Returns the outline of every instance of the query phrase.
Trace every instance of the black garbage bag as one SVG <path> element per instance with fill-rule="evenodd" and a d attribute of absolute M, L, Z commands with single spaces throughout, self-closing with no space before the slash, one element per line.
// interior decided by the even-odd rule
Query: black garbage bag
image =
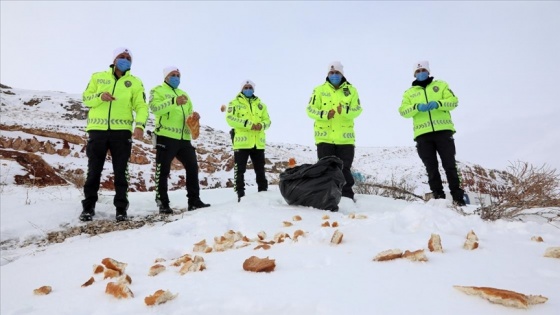
<path fill-rule="evenodd" d="M 295 205 L 308 206 L 325 210 L 337 211 L 342 195 L 342 188 L 345 183 L 344 176 L 342 172 L 343 164 L 342 160 L 335 156 L 328 156 L 321 159 L 315 164 L 304 164 L 286 170 L 280 174 L 279 188 L 282 195 L 286 202 L 290 205 Z"/>

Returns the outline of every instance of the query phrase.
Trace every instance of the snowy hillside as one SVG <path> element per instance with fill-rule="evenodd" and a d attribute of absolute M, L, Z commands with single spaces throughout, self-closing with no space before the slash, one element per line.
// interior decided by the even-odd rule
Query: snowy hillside
<path fill-rule="evenodd" d="M 64 181 L 78 185 L 85 180 L 85 172 L 87 168 L 87 158 L 85 154 L 87 108 L 81 102 L 81 95 L 58 92 L 34 91 L 7 87 L 2 85 L 0 152 L 3 160 L 14 159 L 19 155 L 18 163 L 28 170 L 15 178 L 18 167 L 8 162 L 2 163 L 2 183 L 28 184 L 42 186 L 51 184 L 49 178 L 59 177 L 54 184 Z M 366 180 L 380 183 L 404 179 L 415 187 L 415 193 L 421 195 L 428 191 L 424 167 L 417 155 L 414 147 L 369 148 L 357 147 L 353 168 L 354 172 L 362 174 Z M 233 155 L 228 131 L 218 130 L 204 124 L 204 117 L 202 123 L 201 136 L 193 142 L 197 149 L 200 172 L 201 188 L 233 187 Z M 134 140 L 133 152 L 129 166 L 131 177 L 131 191 L 150 191 L 154 189 L 154 165 L 155 151 L 151 144 L 150 136 L 146 132 L 144 141 Z M 294 158 L 298 164 L 316 162 L 316 148 L 301 145 L 281 143 L 269 143 L 266 150 L 267 161 L 266 168 L 269 181 L 273 184 L 278 182 L 279 174 L 285 169 L 290 158 Z M 184 188 L 185 176 L 182 166 L 176 159 L 172 166 L 170 185 L 171 190 Z M 109 189 L 113 187 L 112 169 L 109 158 L 105 166 L 102 179 L 102 186 Z M 459 166 L 462 171 L 472 173 L 473 165 L 462 160 L 459 155 Z M 249 169 L 246 179 L 247 185 L 255 185 L 255 175 Z M 154 130 L 152 114 L 146 130 Z M 217 108 L 216 115 L 224 115 Z M 51 175 L 38 176 L 38 172 Z M 30 157 L 29 153 L 32 153 L 39 157 Z M 15 156 L 14 151 L 21 153 Z M 44 161 L 42 165 L 39 156 Z"/>

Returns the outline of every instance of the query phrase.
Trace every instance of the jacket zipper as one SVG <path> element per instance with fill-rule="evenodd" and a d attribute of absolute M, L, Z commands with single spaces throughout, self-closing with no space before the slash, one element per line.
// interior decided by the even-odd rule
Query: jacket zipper
<path fill-rule="evenodd" d="M 181 104 L 180 106 L 182 111 L 183 117 L 183 123 L 181 131 L 181 140 L 185 140 L 183 138 L 186 122 L 186 118 L 183 106 Z M 174 88 L 173 91 L 177 97 L 179 96 Z"/>
<path fill-rule="evenodd" d="M 108 130 L 111 130 L 110 121 L 111 111 L 112 105 L 112 101 L 110 101 L 109 109 L 108 114 Z M 116 86 L 117 82 L 119 79 L 118 77 L 117 79 L 115 75 L 116 80 L 115 81 L 111 95 L 114 95 L 114 93 Z"/>
<path fill-rule="evenodd" d="M 433 132 L 435 132 L 435 129 L 433 124 L 432 117 L 430 111 L 428 111 L 428 115 L 429 115 L 430 122 L 432 129 Z M 426 92 L 426 88 L 423 88 L 423 90 L 425 95 L 426 105 L 428 102 L 427 94 Z"/>

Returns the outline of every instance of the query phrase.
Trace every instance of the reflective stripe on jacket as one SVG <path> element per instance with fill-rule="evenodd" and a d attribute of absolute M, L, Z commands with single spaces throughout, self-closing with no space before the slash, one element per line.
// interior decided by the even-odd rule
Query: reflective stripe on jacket
<path fill-rule="evenodd" d="M 309 117 L 315 120 L 314 126 L 315 144 L 323 143 L 336 144 L 342 145 L 345 144 L 354 144 L 355 140 L 354 119 L 362 113 L 362 109 L 356 88 L 346 81 L 342 83 L 338 89 L 335 89 L 333 85 L 328 81 L 323 84 L 315 88 L 312 95 L 306 110 Z M 337 111 L 332 119 L 328 119 L 328 112 L 332 109 Z M 342 105 L 342 110 L 340 114 L 337 112 L 338 105 Z"/>
<path fill-rule="evenodd" d="M 132 75 L 127 71 L 121 78 L 117 79 L 113 73 L 113 68 L 103 72 L 98 72 L 93 74 L 83 95 L 83 102 L 89 109 L 86 131 L 93 130 L 128 130 L 132 131 L 134 122 L 138 128 L 144 129 L 148 116 L 148 107 L 145 101 L 144 87 L 140 79 Z M 101 95 L 105 92 L 109 92 L 116 99 L 107 103 L 101 99 Z"/>
<path fill-rule="evenodd" d="M 186 124 L 186 118 L 193 113 L 193 106 L 190 98 L 187 93 L 180 89 L 174 89 L 168 84 L 165 81 L 164 83 L 154 88 L 150 92 L 150 98 L 149 102 L 150 110 L 154 113 L 156 126 L 155 133 L 158 135 L 180 140 L 191 140 L 191 134 L 190 130 Z M 177 97 L 185 94 L 187 98 L 187 103 L 182 105 L 177 105 L 176 101 Z"/>
<path fill-rule="evenodd" d="M 255 147 L 258 149 L 265 149 L 266 141 L 265 131 L 270 127 L 271 121 L 267 110 L 267 106 L 256 96 L 249 98 L 246 97 L 240 92 L 235 99 L 230 102 L 227 109 L 226 120 L 229 126 L 233 127 L 235 133 L 233 141 L 233 149 L 250 149 Z M 259 123 L 263 126 L 261 130 L 252 130 L 252 126 Z"/>
<path fill-rule="evenodd" d="M 399 109 L 400 116 L 407 118 L 413 118 L 413 124 L 414 138 L 426 133 L 443 130 L 448 130 L 455 131 L 450 112 L 458 106 L 458 99 L 451 90 L 446 82 L 438 80 L 434 80 L 425 87 L 415 85 L 404 92 L 402 103 Z M 438 108 L 427 112 L 421 112 L 416 108 L 420 104 L 426 104 L 431 101 L 438 101 Z"/>

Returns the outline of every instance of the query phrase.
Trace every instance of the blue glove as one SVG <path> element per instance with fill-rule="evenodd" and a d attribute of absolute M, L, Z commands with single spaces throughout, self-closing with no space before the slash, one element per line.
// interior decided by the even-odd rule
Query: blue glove
<path fill-rule="evenodd" d="M 423 112 L 425 112 L 429 110 L 429 105 L 427 104 L 418 104 L 417 107 L 418 111 Z"/>
<path fill-rule="evenodd" d="M 439 107 L 438 102 L 434 101 L 430 101 L 427 105 L 428 105 L 428 110 L 438 109 L 437 108 Z"/>

